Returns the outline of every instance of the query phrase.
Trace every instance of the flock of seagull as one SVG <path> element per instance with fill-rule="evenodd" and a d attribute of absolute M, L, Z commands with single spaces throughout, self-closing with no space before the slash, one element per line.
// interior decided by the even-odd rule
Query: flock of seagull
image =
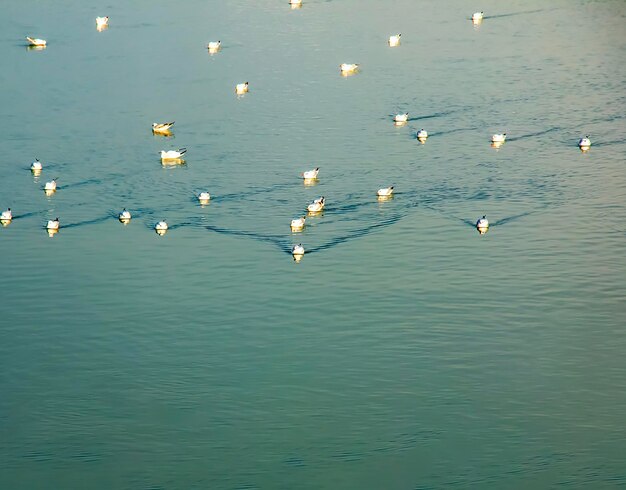
<path fill-rule="evenodd" d="M 173 150 L 161 150 L 160 155 L 161 160 L 164 165 L 185 163 L 183 157 L 187 151 L 186 147 Z M 323 195 L 308 204 L 307 209 L 308 215 L 315 215 L 323 211 L 326 201 Z M 169 136 L 174 123 L 173 121 L 164 123 L 152 123 L 152 130 L 154 134 Z M 349 76 L 358 72 L 359 64 L 353 63 L 342 63 L 339 67 L 342 76 Z M 306 184 L 312 184 L 317 180 L 320 168 L 316 167 L 301 174 Z M 290 227 L 293 232 L 303 231 L 307 215 L 291 220 Z M 26 37 L 30 47 L 37 49 L 43 49 L 47 47 L 47 40 L 38 38 Z M 377 189 L 377 197 L 380 201 L 393 197 L 394 186 Z M 60 222 L 58 217 L 47 222 L 46 229 L 51 237 L 60 230 Z M 475 224 L 476 228 L 481 235 L 486 233 L 489 228 L 489 222 L 485 216 L 481 216 Z M 492 134 L 491 143 L 494 148 L 499 148 L 506 140 L 506 133 Z M 9 208 L 0 214 L 0 223 L 5 227 L 13 220 L 12 210 Z M 53 195 L 57 189 L 57 177 L 45 183 L 44 188 L 46 195 Z M 306 252 L 302 244 L 292 246 L 291 252 L 295 260 L 299 261 Z M 97 31 L 101 31 L 108 28 L 109 16 L 102 16 L 95 19 Z M 409 113 L 399 113 L 394 116 L 393 121 L 395 125 L 405 125 L 409 119 Z M 249 82 L 246 81 L 235 85 L 235 93 L 240 96 L 249 92 Z M 132 219 L 131 213 L 124 208 L 118 215 L 119 222 L 127 225 Z M 161 236 L 165 234 L 170 226 L 163 220 L 155 224 L 154 229 Z M 221 40 L 208 42 L 207 48 L 211 54 L 217 53 L 221 47 Z M 578 146 L 583 151 L 587 151 L 591 146 L 589 135 L 579 139 Z M 37 159 L 31 165 L 30 169 L 35 176 L 41 175 L 43 164 Z M 388 45 L 393 48 L 400 45 L 401 33 L 388 37 Z M 474 12 L 470 18 L 473 24 L 479 24 L 483 21 L 484 12 Z M 211 198 L 210 192 L 201 192 L 197 197 L 201 204 L 208 204 Z M 425 129 L 420 129 L 416 134 L 417 139 L 424 145 L 429 134 Z M 291 8 L 300 8 L 303 0 L 288 0 Z"/>

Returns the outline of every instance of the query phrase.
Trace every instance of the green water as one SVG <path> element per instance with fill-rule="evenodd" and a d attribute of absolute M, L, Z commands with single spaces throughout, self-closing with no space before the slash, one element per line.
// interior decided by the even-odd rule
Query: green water
<path fill-rule="evenodd" d="M 292 11 L 286 1 L 176 2 L 113 0 L 97 7 L 77 0 L 6 2 L 0 20 L 2 139 L 0 208 L 12 207 L 15 220 L 0 230 L 2 309 L 0 320 L 0 489 L 251 489 L 616 488 L 626 485 L 626 356 L 626 120 L 626 9 L 623 1 L 521 2 L 311 1 Z M 290 233 L 289 222 L 320 194 L 328 199 L 324 213 L 309 218 L 304 232 Z M 162 167 L 158 151 L 188 147 L 185 166 Z M 171 138 L 151 135 L 151 122 L 177 121 Z M 27 34 L 48 39 L 46 50 L 27 50 L 23 40 Z M 345 61 L 361 64 L 359 74 L 341 78 L 337 66 Z M 320 166 L 318 185 L 304 186 L 299 173 Z M 491 222 L 490 232 L 480 237 L 472 225 L 484 213 Z M 47 220 L 59 216 L 62 230 L 51 239 L 43 228 Z M 377 202 L 376 189 L 394 184 L 395 198 Z M 490 148 L 490 135 L 501 131 L 509 135 L 501 149 Z M 288 251 L 301 242 L 308 253 L 296 264 Z M 41 188 L 57 176 L 60 190 L 47 198 Z M 114 218 L 124 206 L 134 214 L 127 227 Z M 151 227 L 164 218 L 172 228 L 159 238 Z M 94 18 L 109 14 L 110 28 L 97 33 Z M 392 115 L 409 111 L 408 125 L 394 128 Z M 38 179 L 27 169 L 36 156 L 45 166 Z M 233 85 L 249 80 L 250 93 L 236 98 Z M 476 10 L 485 10 L 484 23 L 474 27 L 468 17 Z M 214 197 L 204 208 L 194 196 L 205 189 Z M 584 154 L 575 144 L 588 133 L 592 149 Z M 210 56 L 205 43 L 220 39 L 223 49 Z M 389 49 L 386 39 L 401 31 L 402 45 Z M 421 127 L 431 135 L 423 146 L 414 137 Z"/>

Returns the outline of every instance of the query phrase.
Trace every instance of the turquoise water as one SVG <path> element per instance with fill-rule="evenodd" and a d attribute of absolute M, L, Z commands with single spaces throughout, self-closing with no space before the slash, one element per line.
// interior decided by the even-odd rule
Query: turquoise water
<path fill-rule="evenodd" d="M 426 489 L 431 488 L 613 488 L 625 485 L 626 263 L 625 6 L 622 1 L 427 2 L 309 1 L 295 11 L 284 1 L 198 2 L 111 1 L 101 7 L 63 0 L 56 2 L 14 2 L 4 6 L 0 25 L 1 91 L 4 151 L 0 163 L 0 208 L 12 207 L 15 219 L 0 231 L 3 306 L 0 322 L 0 488 Z M 290 233 L 289 220 L 304 214 L 306 204 L 322 194 L 328 199 L 324 213 L 309 219 L 303 233 Z M 159 150 L 188 147 L 185 166 L 161 166 Z M 176 120 L 172 138 L 152 135 L 151 122 Z M 46 50 L 28 50 L 22 40 L 27 34 L 48 39 Z M 319 183 L 304 187 L 300 172 L 320 166 Z M 344 61 L 362 65 L 356 76 L 341 77 L 337 66 Z M 43 225 L 59 215 L 62 230 L 50 239 Z M 376 189 L 394 184 L 394 199 L 377 202 Z M 508 141 L 499 149 L 490 148 L 490 135 L 506 131 Z M 481 237 L 472 226 L 485 213 L 491 230 Z M 308 253 L 296 264 L 288 251 L 301 242 Z M 124 206 L 135 216 L 127 227 L 114 218 Z M 48 198 L 41 187 L 57 176 L 60 190 Z M 110 28 L 96 32 L 95 16 L 110 15 Z M 45 166 L 38 179 L 27 169 L 36 156 Z M 151 228 L 163 218 L 172 228 L 159 238 Z M 395 128 L 393 114 L 409 111 L 409 124 Z M 485 10 L 484 23 L 475 27 L 468 19 L 474 10 Z M 249 80 L 250 93 L 236 98 L 233 85 Z M 583 154 L 575 144 L 587 133 L 593 148 Z M 194 196 L 206 189 L 214 198 L 203 208 Z M 400 31 L 403 44 L 391 50 L 385 40 Z M 219 38 L 223 49 L 211 56 L 204 45 Z M 421 127 L 431 135 L 423 146 L 414 137 Z"/>

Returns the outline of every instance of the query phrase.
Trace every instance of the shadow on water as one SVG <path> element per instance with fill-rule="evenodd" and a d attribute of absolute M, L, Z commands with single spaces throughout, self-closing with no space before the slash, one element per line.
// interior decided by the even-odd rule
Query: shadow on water
<path fill-rule="evenodd" d="M 441 136 L 460 132 L 477 130 L 480 128 L 476 127 L 469 127 L 467 128 L 462 128 L 452 129 L 444 131 L 440 131 L 435 133 L 429 134 L 429 138 Z M 417 137 L 418 136 L 414 136 L 411 138 L 416 139 Z"/>
<path fill-rule="evenodd" d="M 232 201 L 236 201 L 240 200 L 257 195 L 272 192 L 289 188 L 297 185 L 295 181 L 288 183 L 276 184 L 270 187 L 260 188 L 253 188 L 247 191 L 236 193 L 225 194 L 213 197 L 212 197 L 211 201 L 218 202 Z"/>
<path fill-rule="evenodd" d="M 529 211 L 524 213 L 523 213 L 506 217 L 496 221 L 490 221 L 490 227 L 497 226 L 502 226 L 508 223 L 512 222 L 530 215 L 535 213 L 537 211 Z M 442 216 L 449 219 L 458 221 L 462 223 L 472 227 L 472 228 L 476 227 L 476 220 L 472 220 L 465 218 L 460 218 L 454 215 L 446 213 L 439 211 Z"/>
<path fill-rule="evenodd" d="M 561 131 L 561 128 L 557 127 L 552 128 L 541 131 L 522 135 L 508 138 L 507 139 L 508 142 L 517 141 L 528 138 L 540 136 L 546 134 L 557 131 Z"/>
<path fill-rule="evenodd" d="M 551 9 L 539 9 L 524 11 L 516 12 L 501 14 L 485 16 L 483 18 L 484 20 L 502 18 L 514 16 L 531 14 L 535 13 L 558 10 L 556 7 Z"/>
<path fill-rule="evenodd" d="M 38 211 L 30 212 L 22 214 L 15 215 L 13 216 L 13 220 L 25 218 L 42 215 L 48 212 L 46 211 L 48 210 L 41 210 L 43 211 Z"/>
<path fill-rule="evenodd" d="M 268 235 L 238 230 L 223 228 L 210 225 L 205 225 L 204 228 L 217 233 L 232 236 L 237 236 L 250 238 L 259 241 L 272 244 L 285 253 L 291 254 L 291 242 L 281 236 L 273 235 Z"/>
<path fill-rule="evenodd" d="M 62 224 L 62 229 L 74 228 L 100 223 L 111 219 L 116 216 L 109 214 L 108 215 L 101 217 L 74 223 L 66 224 Z"/>
<path fill-rule="evenodd" d="M 92 184 L 100 184 L 103 182 L 99 179 L 87 179 L 87 180 L 70 184 L 60 185 L 58 187 L 59 191 L 60 190 L 85 186 Z"/>

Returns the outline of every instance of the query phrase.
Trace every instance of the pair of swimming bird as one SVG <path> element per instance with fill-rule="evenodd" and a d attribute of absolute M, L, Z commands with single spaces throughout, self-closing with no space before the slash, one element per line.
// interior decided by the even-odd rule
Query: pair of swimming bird
<path fill-rule="evenodd" d="M 160 150 L 160 156 L 162 161 L 173 160 L 180 160 L 187 151 L 187 148 L 180 148 L 177 150 Z M 152 123 L 152 130 L 154 134 L 170 135 L 170 130 L 175 123 L 173 120 L 172 122 L 162 123 Z"/>

